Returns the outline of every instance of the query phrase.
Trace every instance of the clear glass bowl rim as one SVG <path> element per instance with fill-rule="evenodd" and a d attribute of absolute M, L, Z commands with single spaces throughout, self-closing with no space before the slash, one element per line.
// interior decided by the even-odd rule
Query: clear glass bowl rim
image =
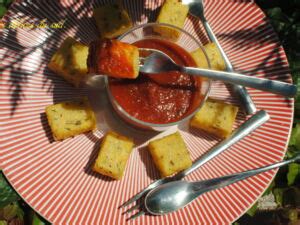
<path fill-rule="evenodd" d="M 169 123 L 159 124 L 147 122 L 138 119 L 134 117 L 125 111 L 119 104 L 112 94 L 109 89 L 109 81 L 108 83 L 109 77 L 105 76 L 104 80 L 109 99 L 111 102 L 111 104 L 115 105 L 122 114 L 129 120 L 133 120 L 135 125 L 139 125 L 143 127 L 159 128 L 168 127 L 174 126 L 189 119 L 202 107 L 204 103 L 207 99 L 211 90 L 211 83 L 212 83 L 210 79 L 207 79 L 208 85 L 207 91 L 203 99 L 199 105 L 195 110 L 183 118 L 177 121 Z M 120 41 L 129 34 L 138 29 L 154 26 L 163 26 L 172 28 L 178 30 L 193 39 L 202 50 L 203 51 L 205 56 L 208 63 L 208 67 L 210 68 L 210 62 L 206 52 L 201 43 L 188 32 L 183 29 L 180 28 L 169 24 L 163 23 L 155 23 L 154 22 L 150 23 L 142 24 L 135 26 L 126 32 L 117 39 L 118 40 Z"/>

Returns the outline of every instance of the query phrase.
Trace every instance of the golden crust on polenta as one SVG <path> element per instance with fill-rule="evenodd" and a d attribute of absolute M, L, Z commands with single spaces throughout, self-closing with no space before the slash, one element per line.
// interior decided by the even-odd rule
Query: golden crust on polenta
<path fill-rule="evenodd" d="M 164 23 L 176 26 L 176 27 L 183 28 L 188 12 L 189 9 L 187 5 L 183 5 L 182 3 L 177 0 L 166 0 L 162 6 L 161 8 L 157 19 L 156 22 L 160 23 Z M 175 40 L 179 38 L 180 34 L 181 33 L 177 30 L 167 27 L 160 26 L 153 29 L 159 33 L 163 36 L 168 38 L 172 40 Z"/>
<path fill-rule="evenodd" d="M 157 140 L 151 141 L 148 146 L 150 152 L 154 162 L 160 173 L 163 177 L 169 176 L 175 173 L 183 170 L 191 166 L 192 163 L 189 152 L 179 132 L 169 135 Z"/>
<path fill-rule="evenodd" d="M 193 127 L 201 129 L 222 138 L 227 138 L 232 132 L 234 122 L 238 111 L 238 107 L 233 105 L 214 100 L 208 99 L 204 104 L 200 110 L 195 114 L 195 116 L 191 119 L 190 124 Z"/>
<path fill-rule="evenodd" d="M 122 6 L 121 4 L 108 4 L 110 5 L 105 5 L 94 9 L 93 14 L 93 16 L 96 22 L 99 31 L 101 35 L 101 38 L 114 38 L 124 33 L 132 27 L 132 22 L 127 12 Z"/>
<path fill-rule="evenodd" d="M 108 132 L 105 136 L 101 144 L 100 150 L 97 158 L 93 166 L 93 171 L 97 172 L 103 175 L 109 176 L 115 179 L 121 179 L 123 175 L 127 162 L 134 145 L 134 143 L 131 139 L 113 132 Z"/>
<path fill-rule="evenodd" d="M 214 43 L 209 43 L 203 46 L 209 61 L 211 69 L 218 70 L 225 70 L 226 68 L 225 62 L 216 44 Z M 209 66 L 207 60 L 203 51 L 201 48 L 199 48 L 191 52 L 191 57 L 192 56 L 196 63 L 199 68 L 209 68 Z"/>
<path fill-rule="evenodd" d="M 94 113 L 90 106 L 89 102 L 88 102 L 87 98 L 83 98 L 83 99 L 75 101 L 69 102 L 65 102 L 52 105 L 46 107 L 46 113 L 49 125 L 51 129 L 53 136 L 55 140 L 62 140 L 86 132 L 96 129 L 96 122 Z"/>
<path fill-rule="evenodd" d="M 87 67 L 88 47 L 85 45 L 78 42 L 74 39 L 68 36 L 63 42 L 56 52 L 53 55 L 48 65 L 49 68 L 57 74 L 76 87 L 79 87 L 82 82 L 86 79 L 88 69 Z"/>

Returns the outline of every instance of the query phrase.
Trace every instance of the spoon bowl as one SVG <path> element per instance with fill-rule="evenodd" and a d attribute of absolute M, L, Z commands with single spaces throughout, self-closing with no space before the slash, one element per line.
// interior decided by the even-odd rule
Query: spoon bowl
<path fill-rule="evenodd" d="M 175 181 L 164 184 L 150 192 L 145 199 L 145 207 L 147 211 L 154 215 L 159 215 L 172 212 L 177 210 L 183 207 L 192 202 L 192 199 L 194 199 L 198 196 L 193 196 L 194 192 L 192 186 L 188 182 L 179 180 L 181 181 Z"/>

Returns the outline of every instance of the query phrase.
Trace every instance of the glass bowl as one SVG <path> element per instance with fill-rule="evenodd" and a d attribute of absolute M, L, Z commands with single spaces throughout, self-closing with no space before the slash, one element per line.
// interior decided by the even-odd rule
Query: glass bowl
<path fill-rule="evenodd" d="M 131 44 L 145 39 L 158 39 L 163 40 L 174 43 L 188 52 L 192 52 L 196 49 L 201 48 L 203 51 L 209 65 L 209 61 L 205 51 L 201 44 L 189 33 L 186 31 L 177 27 L 171 25 L 160 23 L 149 23 L 136 26 L 131 29 L 118 38 L 120 41 Z M 211 85 L 211 80 L 204 78 L 196 78 L 201 80 L 201 84 L 198 88 L 197 92 L 196 103 L 197 104 L 193 103 L 192 109 L 181 118 L 177 121 L 166 123 L 153 123 L 144 121 L 137 118 L 127 112 L 118 102 L 113 95 L 110 89 L 109 81 L 109 77 L 105 75 L 105 84 L 109 99 L 114 109 L 119 116 L 128 123 L 136 127 L 144 129 L 159 131 L 163 131 L 186 121 L 192 117 L 202 106 L 209 94 Z M 169 35 L 170 30 L 177 32 L 180 36 L 175 38 Z M 164 28 L 168 32 L 155 32 Z"/>

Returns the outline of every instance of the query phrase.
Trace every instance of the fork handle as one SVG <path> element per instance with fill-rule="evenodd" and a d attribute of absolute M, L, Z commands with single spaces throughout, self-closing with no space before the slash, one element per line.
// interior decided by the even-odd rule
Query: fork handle
<path fill-rule="evenodd" d="M 297 92 L 297 86 L 295 85 L 282 82 L 249 76 L 231 72 L 218 71 L 214 70 L 205 69 L 190 67 L 183 67 L 182 65 L 181 70 L 183 72 L 192 75 L 201 76 L 216 80 L 220 80 L 227 83 L 236 84 L 249 87 L 281 95 L 287 97 L 294 97 Z"/>
<path fill-rule="evenodd" d="M 285 166 L 286 165 L 300 160 L 300 154 L 299 154 L 293 158 L 263 167 L 234 174 L 218 178 L 216 178 L 208 180 L 196 182 L 194 183 L 200 193 L 201 193 L 205 192 L 224 187 L 231 184 L 248 178 L 255 175 L 274 169 Z"/>
<path fill-rule="evenodd" d="M 221 46 L 219 42 L 214 34 L 213 30 L 212 29 L 207 21 L 208 20 L 203 20 L 205 21 L 202 21 L 204 27 L 211 42 L 214 42 L 217 46 L 224 60 L 226 66 L 226 70 L 229 71 L 233 72 L 234 71 L 233 67 L 226 54 Z"/>
<path fill-rule="evenodd" d="M 251 98 L 248 92 L 245 87 L 238 85 L 233 85 L 233 91 L 238 95 L 241 102 L 241 107 L 243 108 L 247 115 L 250 115 L 255 113 L 256 111 L 256 107 Z M 210 41 L 215 43 L 219 50 L 224 60 L 226 66 L 226 70 L 229 72 L 233 72 L 235 70 L 234 69 L 229 59 L 221 46 L 207 20 L 206 20 L 205 17 L 201 18 L 203 25 L 210 40 Z"/>

